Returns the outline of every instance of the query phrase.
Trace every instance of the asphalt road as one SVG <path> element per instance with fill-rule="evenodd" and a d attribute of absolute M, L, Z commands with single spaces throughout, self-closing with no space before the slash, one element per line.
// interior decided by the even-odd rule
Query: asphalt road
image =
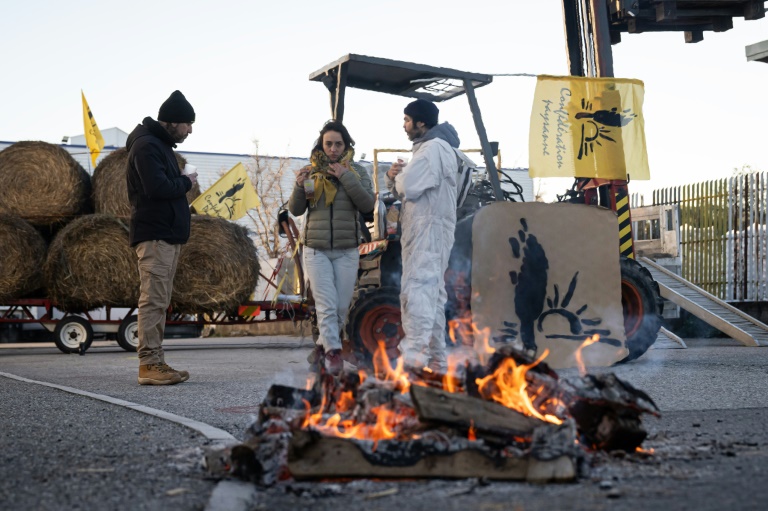
<path fill-rule="evenodd" d="M 643 447 L 654 450 L 653 456 L 596 456 L 582 478 L 575 484 L 538 486 L 522 483 L 489 483 L 477 480 L 388 482 L 356 481 L 345 483 L 294 483 L 264 490 L 247 486 L 249 502 L 233 509 L 390 509 L 396 506 L 405 510 L 434 508 L 437 502 L 444 510 L 493 509 L 547 510 L 558 509 L 713 509 L 768 509 L 768 348 L 746 348 L 728 339 L 688 340 L 688 350 L 659 345 L 635 362 L 609 369 L 649 394 L 662 411 L 661 419 L 648 418 L 645 423 L 650 435 Z M 238 486 L 218 486 L 199 465 L 203 450 L 213 442 L 193 429 L 128 408 L 0 375 L 0 509 L 224 509 L 217 498 Z M 166 341 L 168 363 L 191 372 L 188 383 L 165 387 L 145 387 L 137 385 L 137 358 L 111 342 L 98 342 L 83 356 L 62 354 L 51 344 L 0 344 L 0 373 L 108 396 L 206 423 L 241 440 L 269 386 L 275 382 L 302 387 L 307 376 L 305 359 L 310 343 L 296 338 L 183 339 Z"/>

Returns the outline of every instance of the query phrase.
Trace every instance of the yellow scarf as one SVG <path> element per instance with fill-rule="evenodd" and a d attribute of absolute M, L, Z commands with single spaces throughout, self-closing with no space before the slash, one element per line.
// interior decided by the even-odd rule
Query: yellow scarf
<path fill-rule="evenodd" d="M 312 169 L 310 173 L 310 178 L 314 180 L 314 199 L 312 206 L 316 206 L 322 196 L 325 195 L 325 205 L 328 206 L 332 205 L 337 191 L 337 186 L 334 182 L 333 175 L 329 176 L 328 172 L 330 168 L 331 161 L 321 149 L 312 153 L 310 160 Z M 338 163 L 347 168 L 359 179 L 357 172 L 351 163 L 354 155 L 354 149 L 350 148 L 343 153 Z"/>

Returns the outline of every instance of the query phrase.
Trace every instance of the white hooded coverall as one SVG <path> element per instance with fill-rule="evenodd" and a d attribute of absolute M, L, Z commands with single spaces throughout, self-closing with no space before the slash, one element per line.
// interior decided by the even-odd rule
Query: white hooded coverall
<path fill-rule="evenodd" d="M 443 137 L 458 146 L 458 138 L 454 129 L 446 122 L 432 128 L 423 142 L 416 141 L 411 160 L 393 182 L 388 177 L 388 187 L 402 202 L 401 212 L 402 232 L 401 241 L 403 270 L 400 295 L 403 326 L 405 337 L 400 344 L 400 351 L 406 364 L 418 368 L 429 364 L 436 368 L 445 369 L 445 306 L 447 299 L 444 278 L 453 244 L 456 220 L 457 180 L 458 165 L 456 155 L 452 147 Z"/>

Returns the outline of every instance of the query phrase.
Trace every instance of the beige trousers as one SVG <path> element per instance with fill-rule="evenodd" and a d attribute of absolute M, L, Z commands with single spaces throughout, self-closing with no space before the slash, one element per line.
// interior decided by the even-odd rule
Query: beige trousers
<path fill-rule="evenodd" d="M 138 346 L 137 350 L 140 365 L 164 363 L 164 353 L 162 347 L 162 343 L 164 336 L 166 313 L 171 300 L 173 281 L 177 266 L 181 245 L 173 245 L 160 240 L 154 240 L 138 243 L 135 248 L 137 254 L 140 279 L 140 295 L 138 305 Z"/>

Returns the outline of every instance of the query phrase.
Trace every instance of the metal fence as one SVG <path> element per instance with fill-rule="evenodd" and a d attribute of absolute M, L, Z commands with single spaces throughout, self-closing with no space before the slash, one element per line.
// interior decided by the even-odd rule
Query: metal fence
<path fill-rule="evenodd" d="M 760 301 L 768 299 L 766 256 L 768 252 L 768 237 L 765 232 L 768 218 L 768 173 L 749 173 L 725 179 L 657 190 L 653 192 L 653 205 L 678 204 L 680 215 L 680 234 L 682 265 L 681 276 L 723 300 L 734 301 Z"/>

